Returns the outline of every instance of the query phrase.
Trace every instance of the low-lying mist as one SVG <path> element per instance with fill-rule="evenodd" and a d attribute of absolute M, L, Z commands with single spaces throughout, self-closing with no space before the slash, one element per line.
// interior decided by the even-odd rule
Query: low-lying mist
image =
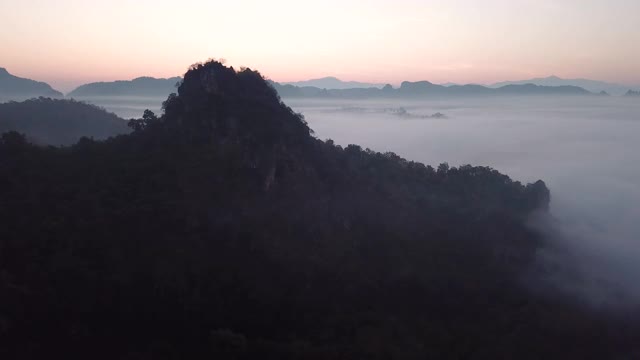
<path fill-rule="evenodd" d="M 544 290 L 552 288 L 568 294 L 578 295 L 592 305 L 616 305 L 640 302 L 640 286 L 636 280 L 640 270 L 640 169 L 637 165 L 640 159 L 640 102 L 631 99 L 600 97 L 563 97 L 559 98 L 520 97 L 470 99 L 409 101 L 340 101 L 285 99 L 286 104 L 303 114 L 320 139 L 330 138 L 342 146 L 353 143 L 379 151 L 392 151 L 406 158 L 435 166 L 443 161 L 455 166 L 467 164 L 490 166 L 522 182 L 531 182 L 542 178 L 552 191 L 552 218 L 532 219 L 532 225 L 547 233 L 548 247 L 541 251 L 537 274 L 545 279 Z"/>

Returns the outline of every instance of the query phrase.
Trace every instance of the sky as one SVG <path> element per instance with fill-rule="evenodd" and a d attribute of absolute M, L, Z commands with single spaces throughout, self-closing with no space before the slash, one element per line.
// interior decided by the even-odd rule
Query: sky
<path fill-rule="evenodd" d="M 213 58 L 227 60 L 227 64 L 237 67 L 244 66 L 259 70 L 265 77 L 282 82 L 330 76 L 348 80 L 397 84 L 404 80 L 427 80 L 437 83 L 489 83 L 555 75 L 566 78 L 587 78 L 635 85 L 640 83 L 640 34 L 637 28 L 640 17 L 640 0 L 325 0 L 319 1 L 289 0 L 181 1 L 151 0 L 0 0 L 0 65 L 15 75 L 48 82 L 64 92 L 86 82 L 136 78 L 140 76 L 171 77 L 183 74 L 191 64 Z"/>

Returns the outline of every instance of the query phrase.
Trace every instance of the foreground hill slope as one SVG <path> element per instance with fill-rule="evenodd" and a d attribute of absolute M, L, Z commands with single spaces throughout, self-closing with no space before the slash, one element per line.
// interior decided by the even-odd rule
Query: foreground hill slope
<path fill-rule="evenodd" d="M 19 102 L 12 102 L 0 104 L 0 133 L 14 131 L 26 135 L 30 142 L 43 145 L 70 145 L 76 142 L 82 137 L 89 137 L 97 140 L 131 132 L 126 122 L 117 116 L 95 106 L 71 100 L 57 100 L 45 98 L 40 98 Z"/>
<path fill-rule="evenodd" d="M 58 98 L 63 96 L 63 94 L 55 90 L 49 85 L 45 83 L 18 77 L 11 74 L 4 68 L 0 68 L 0 102 L 12 100 L 18 101 L 41 96 Z"/>
<path fill-rule="evenodd" d="M 533 297 L 521 283 L 543 239 L 524 224 L 531 213 L 546 212 L 551 198 L 543 181 L 524 186 L 491 169 L 482 167 L 434 168 L 352 145 L 345 148 L 314 138 L 303 118 L 284 105 L 259 73 L 247 69 L 239 72 L 213 61 L 191 67 L 176 94 L 169 97 L 159 118 L 150 112 L 130 123 L 136 132 L 101 142 L 83 140 L 70 148 L 41 148 L 28 144 L 17 133 L 6 133 L 0 143 L 0 214 L 8 226 L 0 227 L 0 355 L 11 359 L 48 357 L 63 353 L 67 358 L 126 359 L 317 359 L 602 358 L 612 354 L 630 354 L 639 338 L 629 323 L 604 317 L 567 301 Z"/>

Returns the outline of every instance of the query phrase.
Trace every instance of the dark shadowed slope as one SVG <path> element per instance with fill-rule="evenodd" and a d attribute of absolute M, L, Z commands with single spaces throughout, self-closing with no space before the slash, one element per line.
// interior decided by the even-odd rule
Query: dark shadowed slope
<path fill-rule="evenodd" d="M 141 77 L 132 80 L 128 80 L 109 82 L 101 82 L 86 84 L 81 86 L 70 92 L 67 96 L 78 98 L 86 97 L 105 96 L 136 96 L 155 97 L 160 96 L 165 97 L 176 91 L 176 85 L 181 81 L 181 77 L 166 78 Z"/>
<path fill-rule="evenodd" d="M 125 120 L 94 106 L 70 100 L 56 100 L 44 98 L 39 98 L 20 102 L 11 102 L 0 104 L 0 132 L 15 131 L 26 135 L 29 140 L 37 144 L 60 145 L 70 145 L 76 142 L 82 137 L 91 137 L 95 139 L 105 139 L 109 137 L 130 132 Z"/>
<path fill-rule="evenodd" d="M 63 97 L 63 94 L 53 89 L 46 83 L 18 77 L 11 75 L 5 68 L 0 68 L 0 102 L 14 100 L 18 101 L 41 96 L 46 97 Z"/>
<path fill-rule="evenodd" d="M 67 358 L 118 359 L 124 358 L 229 359 L 492 359 L 600 359 L 637 350 L 639 333 L 629 322 L 593 313 L 569 301 L 534 297 L 520 285 L 543 239 L 524 224 L 531 213 L 545 213 L 550 201 L 549 191 L 541 181 L 525 186 L 489 168 L 467 166 L 452 168 L 443 163 L 437 169 L 400 158 L 392 153 L 381 154 L 352 145 L 345 148 L 314 138 L 303 119 L 284 104 L 259 73 L 247 69 L 238 72 L 219 63 L 193 65 L 175 95 L 168 97 L 160 118 L 149 112 L 131 123 L 135 133 L 101 142 L 85 140 L 68 149 L 30 147 L 15 133 L 5 134 L 0 142 L 0 214 L 8 226 L 0 227 L 0 292 L 0 354 L 7 358 L 50 358 L 62 353 Z"/>

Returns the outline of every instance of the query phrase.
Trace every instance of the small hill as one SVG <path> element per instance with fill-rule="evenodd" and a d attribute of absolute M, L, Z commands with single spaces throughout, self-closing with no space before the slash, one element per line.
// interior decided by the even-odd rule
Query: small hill
<path fill-rule="evenodd" d="M 640 97 L 640 91 L 638 91 L 628 90 L 626 94 L 624 95 L 627 97 Z"/>
<path fill-rule="evenodd" d="M 0 102 L 7 101 L 18 101 L 36 97 L 46 97 L 59 98 L 64 96 L 62 93 L 55 90 L 49 85 L 45 83 L 15 76 L 11 74 L 4 68 L 0 68 Z"/>
<path fill-rule="evenodd" d="M 130 130 L 124 120 L 95 106 L 71 100 L 59 100 L 44 98 L 39 98 L 20 102 L 11 102 L 0 104 L 0 132 L 14 131 L 25 134 L 29 140 L 37 144 L 58 145 L 70 145 L 77 142 L 81 137 L 88 137 L 96 139 L 105 139 L 112 136 L 128 133 Z"/>
<path fill-rule="evenodd" d="M 103 96 L 132 96 L 155 97 L 165 97 L 176 91 L 176 85 L 181 81 L 181 77 L 165 78 L 141 77 L 135 79 L 110 82 L 99 82 L 82 85 L 70 92 L 67 96 L 77 98 Z"/>

